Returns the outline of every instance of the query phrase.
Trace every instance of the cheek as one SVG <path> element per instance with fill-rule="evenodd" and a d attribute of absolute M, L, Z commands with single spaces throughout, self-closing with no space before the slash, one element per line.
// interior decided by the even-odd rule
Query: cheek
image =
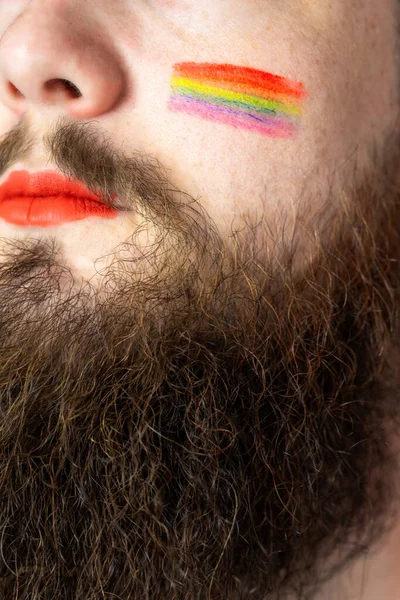
<path fill-rule="evenodd" d="M 308 95 L 302 83 L 272 73 L 238 65 L 202 63 L 176 63 L 173 68 L 170 93 L 167 107 L 172 114 L 168 124 L 170 135 L 168 144 L 176 162 L 175 169 L 181 172 L 184 179 L 189 174 L 189 192 L 202 199 L 202 204 L 214 219 L 219 219 L 223 214 L 228 220 L 248 210 L 259 211 L 265 202 L 266 188 L 269 198 L 276 200 L 282 186 L 277 176 L 283 172 L 283 180 L 287 187 L 290 181 L 284 165 L 290 164 L 290 173 L 293 177 L 293 165 L 289 154 L 298 154 L 300 140 L 299 131 L 303 126 L 303 102 Z"/>

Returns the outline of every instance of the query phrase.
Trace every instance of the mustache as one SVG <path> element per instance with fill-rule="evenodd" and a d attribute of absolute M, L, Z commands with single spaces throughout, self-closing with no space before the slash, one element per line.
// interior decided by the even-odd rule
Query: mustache
<path fill-rule="evenodd" d="M 105 204 L 112 209 L 116 206 L 112 195 L 117 195 L 124 210 L 133 210 L 145 218 L 164 223 L 179 215 L 182 219 L 182 205 L 187 203 L 189 195 L 182 192 L 170 181 L 166 171 L 160 162 L 153 156 L 136 151 L 130 151 L 128 156 L 116 148 L 111 139 L 92 122 L 80 123 L 70 122 L 65 116 L 61 116 L 43 137 L 43 145 L 48 157 L 48 162 L 54 163 L 61 173 L 68 177 L 79 180 L 92 192 L 100 191 Z M 30 161 L 37 146 L 37 141 L 31 132 L 28 120 L 24 118 L 0 140 L 0 177 L 17 162 Z M 177 200 L 182 194 L 186 196 L 185 203 Z"/>

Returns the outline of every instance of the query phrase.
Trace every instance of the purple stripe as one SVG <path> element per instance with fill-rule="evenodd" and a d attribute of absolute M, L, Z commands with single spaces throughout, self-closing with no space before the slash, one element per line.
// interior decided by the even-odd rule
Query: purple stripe
<path fill-rule="evenodd" d="M 179 95 L 173 95 L 169 101 L 168 106 L 171 110 L 180 111 L 209 120 L 219 122 L 236 127 L 242 127 L 246 129 L 275 137 L 292 137 L 297 130 L 297 128 L 293 122 L 289 120 L 265 115 L 258 113 L 256 115 L 220 105 L 212 104 L 206 101 L 187 97 Z"/>

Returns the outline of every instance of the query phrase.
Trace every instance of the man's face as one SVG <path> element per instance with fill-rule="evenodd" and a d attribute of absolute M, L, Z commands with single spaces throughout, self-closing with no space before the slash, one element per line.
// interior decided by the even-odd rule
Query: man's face
<path fill-rule="evenodd" d="M 264 216 L 271 227 L 278 218 L 286 225 L 288 234 L 301 198 L 307 196 L 308 211 L 320 211 L 333 185 L 346 186 L 354 182 L 354 170 L 357 165 L 359 179 L 370 159 L 374 141 L 380 145 L 394 126 L 397 110 L 397 63 L 395 59 L 395 8 L 392 1 L 356 0 L 351 2 L 300 0 L 230 0 L 197 2 L 153 0 L 134 2 L 31 2 L 1 0 L 1 109 L 0 134 L 6 134 L 26 117 L 23 141 L 34 144 L 24 157 L 17 151 L 8 162 L 2 161 L 2 182 L 14 169 L 40 170 L 53 167 L 79 174 L 87 183 L 104 169 L 111 168 L 116 149 L 128 160 L 138 153 L 157 159 L 167 171 L 168 180 L 200 203 L 224 237 L 242 227 L 244 218 L 258 219 Z M 219 121 L 213 101 L 208 112 L 210 119 L 170 109 L 171 85 L 175 65 L 190 62 L 251 68 L 302 85 L 306 96 L 297 104 L 301 115 L 294 115 L 296 133 L 289 139 L 279 136 L 277 127 L 269 135 Z M 126 241 L 140 222 L 135 214 L 110 221 L 86 219 L 40 233 L 40 238 L 54 235 L 63 248 L 65 260 L 76 276 L 97 281 L 97 270 L 105 266 L 104 256 L 114 252 L 117 245 Z M 66 116 L 78 136 L 82 133 L 78 125 L 94 121 L 82 141 L 83 155 L 72 144 L 59 148 L 64 158 L 56 158 L 43 140 L 50 131 L 59 132 L 57 117 Z M 212 88 L 230 88 L 253 98 L 259 95 L 247 84 L 229 86 L 217 75 Z M 94 140 L 105 154 L 102 163 L 90 154 Z M 19 230 L 1 223 L 0 234 L 15 237 Z M 65 84 L 56 85 L 56 79 L 70 81 L 82 95 L 79 99 Z M 127 173 L 121 160 L 117 160 L 115 178 Z M 189 78 L 202 85 L 210 84 L 202 75 Z M 283 111 L 293 98 L 283 93 Z M 97 186 L 103 188 L 105 176 L 101 173 Z M 25 239 L 29 231 L 22 228 L 21 234 Z M 285 121 L 285 111 L 277 119 Z"/>
<path fill-rule="evenodd" d="M 60 211 L 65 200 L 51 195 L 45 210 L 31 203 L 23 215 L 21 196 L 6 205 L 0 189 L 0 453 L 1 475 L 0 526 L 3 548 L 0 577 L 6 597 L 98 598 L 201 599 L 257 600 L 289 592 L 298 598 L 318 592 L 318 583 L 381 538 L 394 508 L 394 440 L 391 429 L 399 417 L 395 395 L 397 379 L 391 368 L 396 361 L 399 259 L 397 6 L 394 0 L 320 0 L 229 0 L 190 2 L 185 0 L 109 1 L 0 0 L 0 186 L 15 170 L 61 172 L 99 194 L 108 207 L 126 207 L 111 218 Z"/>

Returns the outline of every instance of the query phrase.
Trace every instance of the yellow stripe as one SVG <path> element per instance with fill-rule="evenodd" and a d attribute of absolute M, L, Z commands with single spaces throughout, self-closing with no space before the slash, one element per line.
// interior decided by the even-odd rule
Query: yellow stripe
<path fill-rule="evenodd" d="M 203 95 L 209 95 L 221 98 L 244 103 L 250 105 L 261 108 L 274 109 L 287 114 L 294 115 L 298 115 L 302 113 L 301 109 L 297 106 L 276 101 L 262 98 L 253 95 L 243 94 L 215 87 L 200 83 L 188 78 L 179 78 L 173 77 L 171 81 L 172 87 L 176 87 L 182 90 L 193 91 Z"/>

